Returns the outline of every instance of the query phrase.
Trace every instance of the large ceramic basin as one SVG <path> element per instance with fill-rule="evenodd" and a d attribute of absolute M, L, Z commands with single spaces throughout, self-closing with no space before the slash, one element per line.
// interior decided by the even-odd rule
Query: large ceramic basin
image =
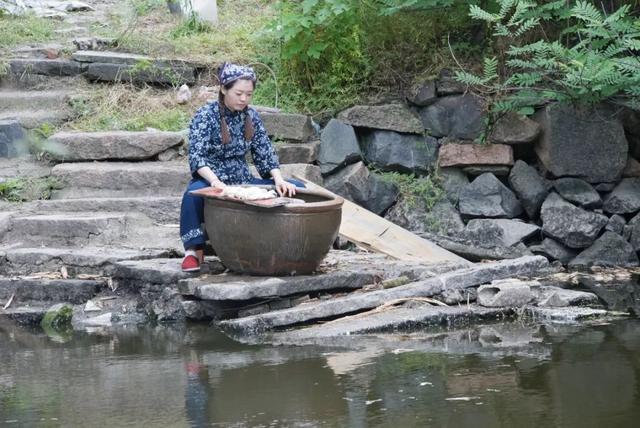
<path fill-rule="evenodd" d="M 211 244 L 223 264 L 232 271 L 256 275 L 283 275 L 306 274 L 313 272 L 327 254 L 337 236 L 340 225 L 343 199 L 304 189 L 299 189 L 296 198 L 305 200 L 305 204 L 293 204 L 271 208 L 252 206 L 239 201 L 222 200 L 212 197 L 205 197 L 205 227 Z"/>

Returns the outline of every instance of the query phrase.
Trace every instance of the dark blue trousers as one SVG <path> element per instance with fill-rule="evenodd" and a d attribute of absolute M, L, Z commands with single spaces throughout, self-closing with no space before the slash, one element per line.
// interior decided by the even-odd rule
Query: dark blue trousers
<path fill-rule="evenodd" d="M 192 179 L 187 188 L 183 196 L 181 207 L 180 220 L 180 235 L 185 249 L 202 248 L 207 239 L 206 233 L 201 225 L 204 223 L 204 201 L 202 197 L 193 195 L 188 192 L 208 187 L 211 185 L 204 179 Z M 254 178 L 247 184 L 256 185 L 274 185 L 274 181 L 265 179 Z M 287 179 L 287 181 L 293 184 L 297 187 L 303 188 L 306 186 L 300 181 L 292 179 Z"/>

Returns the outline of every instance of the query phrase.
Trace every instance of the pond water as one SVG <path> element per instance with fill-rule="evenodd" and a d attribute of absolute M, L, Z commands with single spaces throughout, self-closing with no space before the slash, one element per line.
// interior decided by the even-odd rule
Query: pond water
<path fill-rule="evenodd" d="M 282 346 L 244 345 L 230 339 L 206 325 L 119 328 L 108 332 L 79 332 L 57 335 L 0 323 L 0 426 L 157 427 L 221 426 L 238 427 L 379 427 L 640 427 L 640 320 L 626 320 L 587 326 L 547 325 L 514 323 L 373 337 L 347 337 L 328 346 Z"/>

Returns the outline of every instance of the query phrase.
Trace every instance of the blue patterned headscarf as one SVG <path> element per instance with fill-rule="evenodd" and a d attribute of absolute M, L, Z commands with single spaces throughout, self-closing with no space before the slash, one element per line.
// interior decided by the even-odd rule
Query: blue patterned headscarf
<path fill-rule="evenodd" d="M 225 62 L 220 68 L 219 75 L 219 80 L 221 85 L 224 86 L 237 80 L 241 79 L 245 79 L 254 82 L 257 80 L 256 75 L 254 71 L 251 67 L 228 63 Z"/>

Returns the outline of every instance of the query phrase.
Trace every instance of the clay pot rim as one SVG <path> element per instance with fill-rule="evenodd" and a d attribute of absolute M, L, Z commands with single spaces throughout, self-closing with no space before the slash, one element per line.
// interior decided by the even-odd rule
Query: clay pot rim
<path fill-rule="evenodd" d="M 213 197 L 214 196 L 200 195 L 215 205 L 246 210 L 280 213 L 294 213 L 298 214 L 311 213 L 341 209 L 345 199 L 339 196 L 330 194 L 326 192 L 318 191 L 305 188 L 297 188 L 296 191 L 299 194 L 305 194 L 327 198 L 327 201 L 313 202 L 308 202 L 304 204 L 293 204 L 272 208 L 261 207 L 248 205 L 240 201 L 224 200 Z M 244 187 L 258 187 L 262 188 L 273 189 L 275 186 L 267 185 L 244 185 Z"/>

